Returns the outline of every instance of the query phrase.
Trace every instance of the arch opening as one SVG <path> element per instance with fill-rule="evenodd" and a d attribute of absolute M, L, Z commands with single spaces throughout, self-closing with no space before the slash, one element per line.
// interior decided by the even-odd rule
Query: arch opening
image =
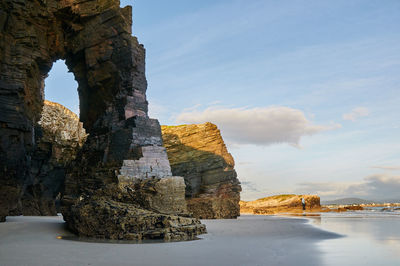
<path fill-rule="evenodd" d="M 78 85 L 74 78 L 73 73 L 69 72 L 64 60 L 58 60 L 53 65 L 44 82 L 44 101 L 40 119 L 35 127 L 34 144 L 35 148 L 31 158 L 32 164 L 30 171 L 30 181 L 26 182 L 23 196 L 21 200 L 21 211 L 23 215 L 55 215 L 60 212 L 60 200 L 64 191 L 64 186 L 67 169 L 75 158 L 86 140 L 87 134 L 78 116 L 79 112 L 79 100 L 77 90 Z"/>
<path fill-rule="evenodd" d="M 64 106 L 79 116 L 79 105 L 78 84 L 74 78 L 74 74 L 71 72 L 69 70 L 65 63 L 65 60 L 57 60 L 53 65 L 45 81 L 44 93 L 45 99 L 49 101 L 58 103 Z"/>

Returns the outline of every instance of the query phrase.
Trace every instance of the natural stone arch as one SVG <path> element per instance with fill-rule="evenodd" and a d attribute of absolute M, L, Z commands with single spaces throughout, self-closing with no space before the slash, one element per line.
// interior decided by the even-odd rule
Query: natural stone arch
<path fill-rule="evenodd" d="M 153 202 L 161 202 L 164 194 L 156 192 L 156 201 L 135 190 L 134 198 L 130 192 L 133 185 L 140 188 L 141 180 L 151 176 L 153 181 L 146 181 L 145 187 L 154 183 L 154 187 L 164 186 L 159 191 L 166 191 L 165 187 L 182 185 L 179 178 L 169 178 L 159 184 L 160 179 L 171 174 L 166 152 L 162 145 L 161 131 L 158 121 L 147 116 L 145 65 L 145 50 L 131 34 L 131 7 L 120 8 L 119 0 L 32 0 L 28 1 L 7 0 L 0 2 L 0 78 L 0 125 L 1 131 L 0 154 L 0 218 L 10 214 L 18 214 L 20 210 L 19 203 L 26 181 L 32 178 L 30 169 L 35 148 L 35 128 L 39 120 L 44 98 L 43 92 L 44 80 L 54 61 L 65 58 L 66 64 L 77 80 L 80 103 L 80 118 L 89 136 L 65 181 L 62 212 L 69 228 L 81 235 L 111 238 L 189 238 L 204 231 L 204 227 L 195 219 L 171 216 L 187 207 L 179 205 L 184 201 L 183 195 L 174 195 L 178 206 L 159 206 Z M 98 211 L 102 212 L 103 217 L 95 217 Z M 143 198 L 147 202 L 138 202 L 137 198 Z M 82 228 L 82 224 L 93 224 Z M 144 205 L 152 210 L 142 209 Z"/>
<path fill-rule="evenodd" d="M 80 118 L 88 132 L 93 136 L 99 131 L 105 131 L 117 122 L 125 120 L 125 109 L 130 109 L 127 105 L 127 96 L 137 89 L 144 95 L 146 87 L 143 67 L 136 67 L 137 63 L 144 62 L 144 49 L 131 34 L 131 7 L 121 9 L 118 1 L 58 1 L 16 1 L 10 0 L 1 2 L 1 18 L 0 27 L 2 34 L 0 42 L 1 52 L 1 99 L 3 103 L 0 107 L 2 128 L 7 128 L 2 132 L 1 159 L 1 177 L 8 180 L 10 185 L 18 188 L 29 175 L 30 156 L 34 150 L 35 126 L 39 120 L 44 99 L 44 79 L 51 68 L 53 62 L 59 59 L 66 59 L 66 64 L 77 80 L 81 113 Z M 147 103 L 144 97 L 142 103 L 129 107 L 147 111 Z M 133 85 L 134 75 L 143 76 L 142 83 Z"/>

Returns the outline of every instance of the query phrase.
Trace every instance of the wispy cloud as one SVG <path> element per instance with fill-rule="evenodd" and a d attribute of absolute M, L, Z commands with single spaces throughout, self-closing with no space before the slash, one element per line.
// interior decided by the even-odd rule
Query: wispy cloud
<path fill-rule="evenodd" d="M 357 107 L 353 109 L 352 108 L 351 112 L 343 114 L 343 116 L 342 116 L 344 120 L 356 121 L 358 118 L 368 116 L 370 112 L 369 111 L 367 108 L 363 107 Z"/>
<path fill-rule="evenodd" d="M 397 171 L 400 170 L 400 166 L 374 166 L 370 167 L 373 168 L 385 170 Z"/>
<path fill-rule="evenodd" d="M 241 161 L 236 164 L 241 165 L 250 165 L 254 164 L 254 162 L 248 161 Z"/>
<path fill-rule="evenodd" d="M 242 182 L 241 183 L 242 189 L 247 191 L 248 192 L 260 192 L 260 191 L 257 187 L 257 185 L 253 182 L 248 181 L 244 181 Z"/>
<path fill-rule="evenodd" d="M 309 121 L 301 110 L 294 109 L 289 107 L 273 106 L 274 107 L 254 108 L 208 108 L 203 111 L 193 111 L 181 113 L 177 118 L 177 122 L 190 123 L 199 123 L 210 122 L 214 123 L 221 128 L 224 136 L 229 142 L 240 144 L 268 145 L 280 143 L 287 143 L 298 147 L 302 136 L 310 136 L 323 131 L 339 128 L 340 124 L 322 125 L 316 125 Z"/>
<path fill-rule="evenodd" d="M 330 198 L 353 197 L 363 197 L 367 199 L 375 199 L 379 200 L 390 199 L 400 199 L 400 175 L 380 174 L 374 174 L 376 175 L 371 175 L 358 182 L 345 183 L 325 182 L 306 182 L 298 184 L 299 188 L 295 191 L 299 193 L 310 193 L 319 195 L 323 197 Z"/>

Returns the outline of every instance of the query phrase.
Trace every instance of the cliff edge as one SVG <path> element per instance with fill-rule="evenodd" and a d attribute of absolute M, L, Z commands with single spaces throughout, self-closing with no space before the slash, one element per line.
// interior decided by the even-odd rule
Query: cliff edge
<path fill-rule="evenodd" d="M 198 124 L 173 126 L 161 126 L 164 145 L 166 148 L 173 176 L 183 176 L 185 180 L 186 190 L 185 194 L 188 210 L 193 213 L 194 217 L 206 219 L 235 218 L 240 215 L 240 210 L 239 206 L 241 186 L 234 168 L 234 160 L 232 156 L 228 151 L 217 126 L 211 123 Z"/>

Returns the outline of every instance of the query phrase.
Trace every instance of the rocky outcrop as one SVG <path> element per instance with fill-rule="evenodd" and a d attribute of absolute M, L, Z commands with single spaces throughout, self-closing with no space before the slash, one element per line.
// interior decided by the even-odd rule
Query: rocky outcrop
<path fill-rule="evenodd" d="M 138 207 L 132 204 L 112 200 L 109 198 L 102 197 L 83 200 L 73 206 L 71 212 L 71 219 L 68 226 L 76 233 L 81 236 L 112 239 L 135 240 L 151 239 L 178 240 L 189 240 L 194 238 L 200 234 L 205 233 L 205 227 L 192 218 L 173 215 L 158 214 Z"/>
<path fill-rule="evenodd" d="M 241 187 L 234 169 L 234 159 L 228 151 L 217 126 L 211 123 L 195 125 L 162 126 L 162 130 L 164 145 L 167 149 L 168 157 L 170 162 L 173 175 L 184 176 L 186 187 L 186 200 L 189 212 L 192 212 L 195 217 L 206 219 L 231 218 L 235 218 L 240 215 L 239 208 L 239 204 Z"/>
<path fill-rule="evenodd" d="M 36 129 L 35 144 L 36 148 L 32 156 L 32 164 L 30 169 L 31 179 L 26 181 L 24 185 L 26 187 L 21 202 L 22 203 L 21 210 L 23 215 L 56 215 L 55 199 L 60 197 L 63 190 L 65 177 L 67 168 L 76 157 L 79 150 L 83 145 L 86 139 L 87 135 L 85 130 L 77 115 L 60 104 L 48 101 L 44 101 L 41 118 Z"/>
<path fill-rule="evenodd" d="M 355 211 L 364 210 L 364 207 L 366 206 L 356 205 L 323 205 L 321 211 L 322 212 L 340 212 Z M 377 206 L 372 206 L 375 207 Z"/>
<path fill-rule="evenodd" d="M 0 3 L 0 111 L 0 221 L 6 215 L 22 213 L 18 205 L 26 191 L 26 184 L 35 179 L 35 154 L 39 151 L 37 130 L 44 99 L 44 80 L 56 59 L 65 59 L 66 64 L 78 83 L 80 106 L 80 119 L 89 136 L 66 173 L 61 211 L 68 227 L 75 232 L 89 236 L 111 238 L 149 237 L 156 227 L 159 232 L 154 234 L 161 238 L 189 238 L 206 230 L 197 219 L 185 217 L 175 219 L 173 223 L 159 223 L 160 216 L 172 219 L 173 215 L 145 209 L 147 205 L 135 204 L 130 198 L 126 187 L 119 184 L 128 180 L 160 179 L 172 176 L 165 149 L 162 145 L 161 131 L 158 120 L 148 118 L 148 103 L 146 99 L 145 49 L 132 34 L 132 11 L 130 5 L 122 9 L 118 0 L 60 0 L 32 1 L 6 0 Z M 147 211 L 140 233 L 138 227 L 126 226 L 123 219 L 142 219 L 143 211 Z M 87 223 L 96 227 L 89 230 L 79 230 Z M 118 210 L 119 220 L 115 220 L 115 210 Z M 180 205 L 183 200 L 172 197 L 177 199 L 176 205 Z M 114 227 L 107 221 L 116 221 Z M 171 213 L 177 208 L 170 206 Z"/>
<path fill-rule="evenodd" d="M 274 196 L 258 199 L 254 201 L 240 201 L 240 212 L 250 214 L 260 214 L 267 215 L 281 213 L 294 213 L 303 212 L 302 197 L 305 201 L 305 211 L 309 212 L 314 211 L 321 211 L 320 198 L 315 195 L 296 195 L 290 194 L 288 195 L 280 195 Z"/>
<path fill-rule="evenodd" d="M 205 226 L 200 224 L 199 220 L 191 218 L 186 211 L 186 205 L 184 200 L 182 186 L 177 191 L 176 182 L 183 184 L 183 179 L 173 177 L 159 179 L 155 178 L 144 180 L 137 179 L 135 184 L 130 183 L 120 183 L 120 188 L 113 185 L 99 189 L 96 193 L 89 196 L 81 196 L 72 206 L 69 214 L 67 226 L 74 232 L 81 236 L 111 239 L 140 240 L 147 239 L 182 240 L 189 240 L 198 235 L 206 232 Z M 169 190 L 173 187 L 175 190 Z M 176 204 L 177 201 L 182 204 Z M 167 189 L 168 193 L 164 193 Z M 163 204 L 163 200 L 167 201 Z"/>

